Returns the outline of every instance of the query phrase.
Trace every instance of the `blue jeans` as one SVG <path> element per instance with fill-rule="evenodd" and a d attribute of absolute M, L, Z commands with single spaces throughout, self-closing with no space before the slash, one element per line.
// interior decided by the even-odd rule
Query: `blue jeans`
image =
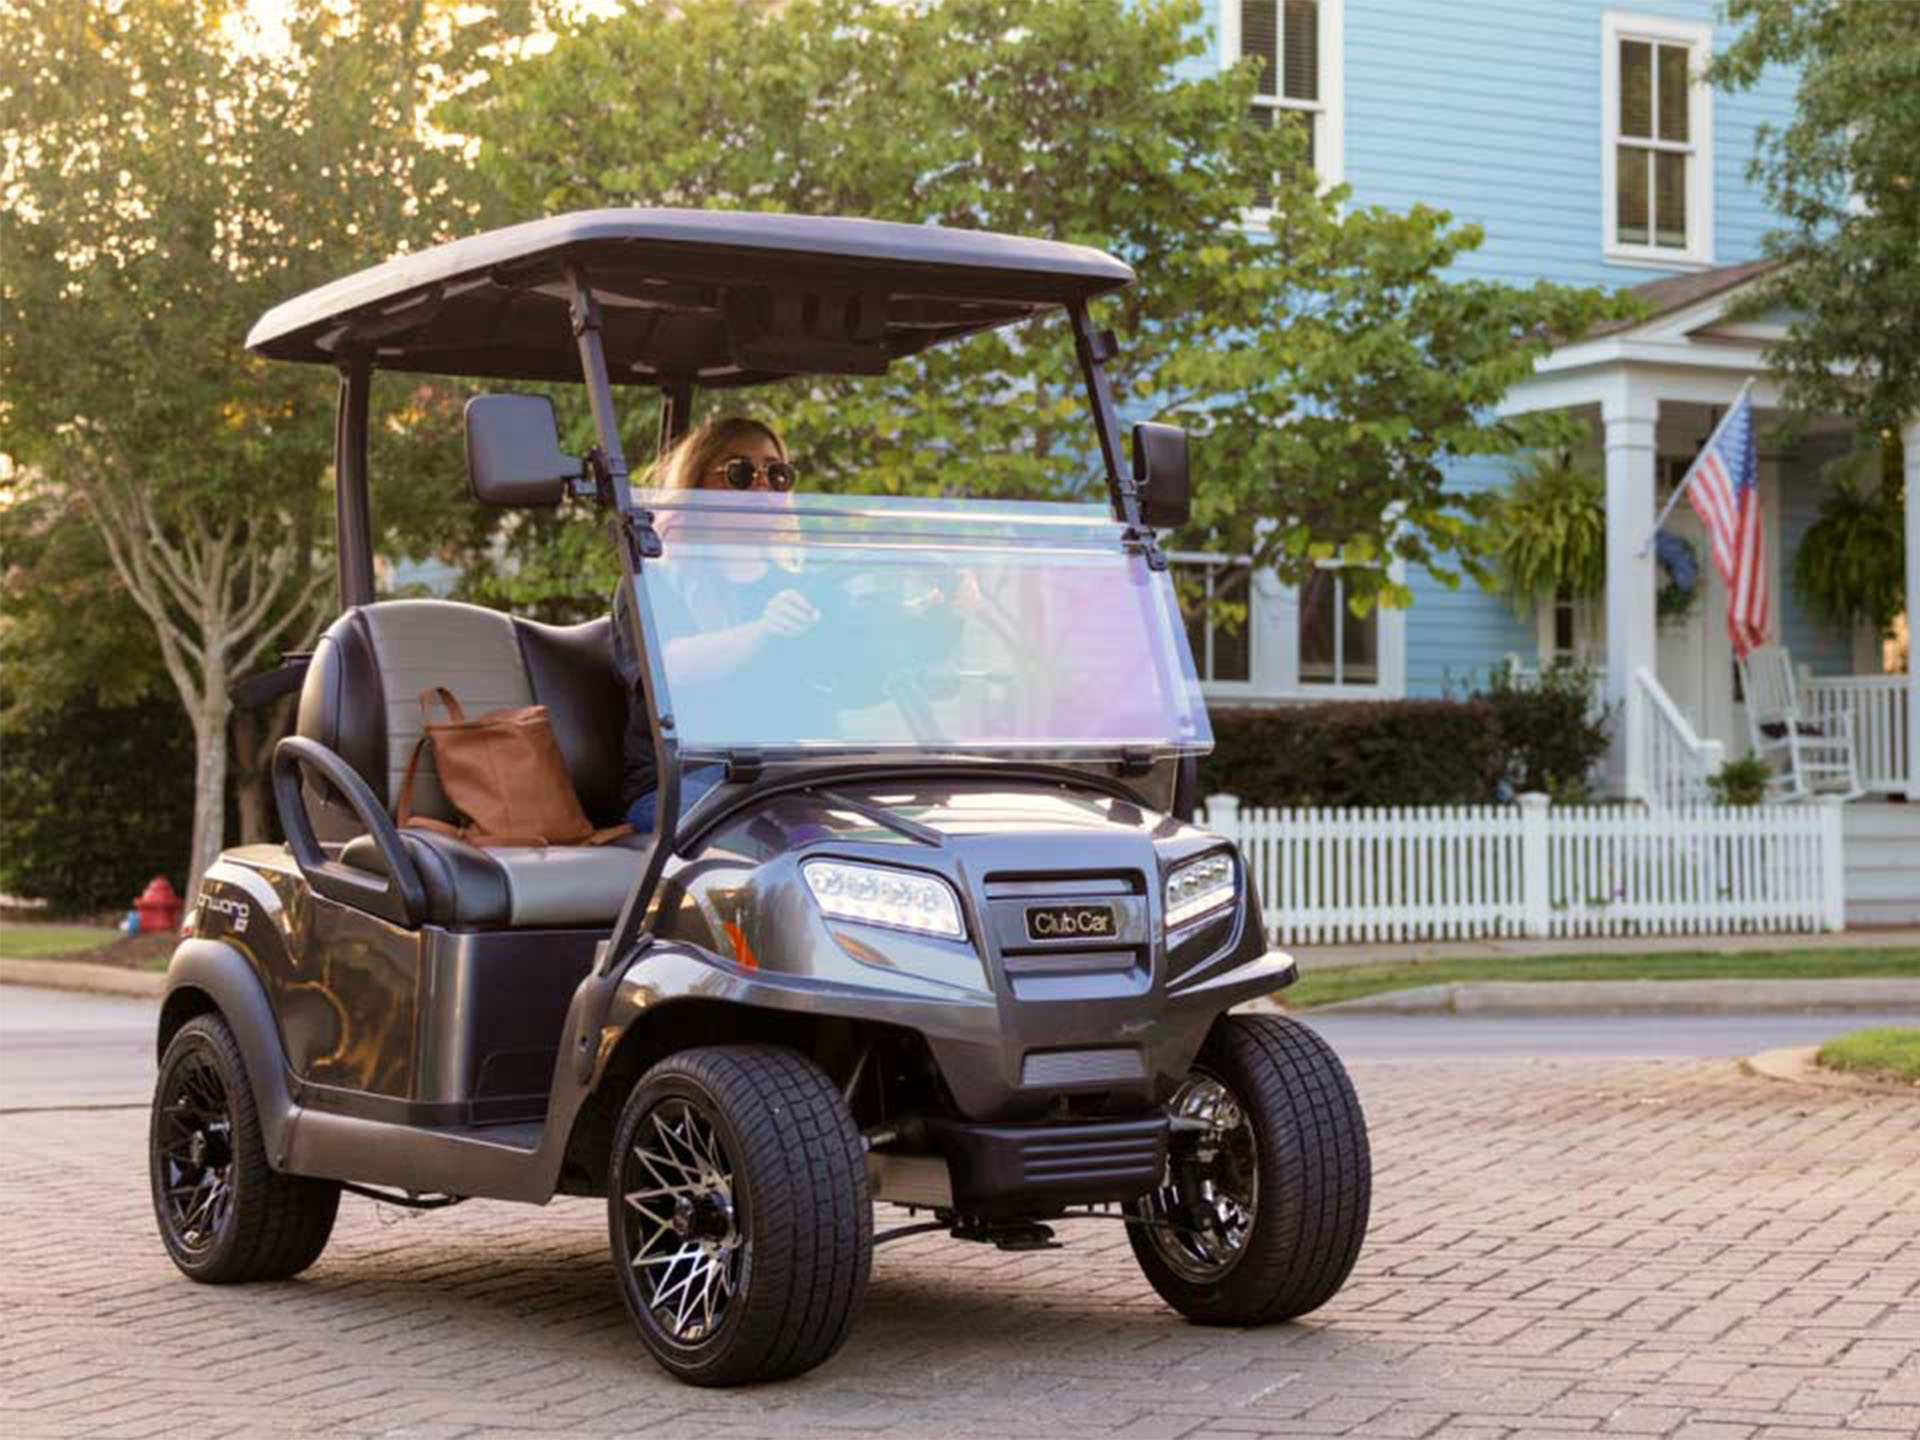
<path fill-rule="evenodd" d="M 703 764 L 684 770 L 681 777 L 680 806 L 683 815 L 725 778 L 726 766 L 719 764 Z M 637 831 L 645 833 L 653 829 L 656 817 L 658 790 L 641 795 L 629 808 L 625 819 Z"/>

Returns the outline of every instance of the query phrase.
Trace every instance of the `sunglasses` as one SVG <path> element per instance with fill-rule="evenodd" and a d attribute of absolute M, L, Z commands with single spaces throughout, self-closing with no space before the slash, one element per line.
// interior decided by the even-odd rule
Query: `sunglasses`
<path fill-rule="evenodd" d="M 731 488 L 742 491 L 751 489 L 763 475 L 769 490 L 783 492 L 793 489 L 797 478 L 794 467 L 787 461 L 779 460 L 769 461 L 763 467 L 744 457 L 735 457 L 716 468 Z"/>

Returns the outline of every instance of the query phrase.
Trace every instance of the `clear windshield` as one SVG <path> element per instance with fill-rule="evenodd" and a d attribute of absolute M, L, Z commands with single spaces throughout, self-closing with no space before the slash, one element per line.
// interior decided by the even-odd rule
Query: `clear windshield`
<path fill-rule="evenodd" d="M 1100 507 L 1033 502 L 952 501 L 839 495 L 641 491 L 634 503 L 654 512 L 665 554 L 644 564 L 640 577 L 667 682 L 667 699 L 684 755 L 695 760 L 751 750 L 775 759 L 783 753 L 993 753 L 1062 759 L 1117 756 L 1122 750 L 1191 754 L 1211 748 L 1210 728 L 1169 577 L 1123 547 L 1120 527 Z"/>

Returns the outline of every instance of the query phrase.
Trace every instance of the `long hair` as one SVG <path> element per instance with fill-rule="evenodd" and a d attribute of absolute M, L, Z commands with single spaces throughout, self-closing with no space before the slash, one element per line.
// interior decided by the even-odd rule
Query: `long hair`
<path fill-rule="evenodd" d="M 648 473 L 646 486 L 658 489 L 699 488 L 703 477 L 731 450 L 750 437 L 763 437 L 771 441 L 783 461 L 789 458 L 784 442 L 776 430 L 765 422 L 741 414 L 710 418 L 691 431 L 660 457 Z"/>

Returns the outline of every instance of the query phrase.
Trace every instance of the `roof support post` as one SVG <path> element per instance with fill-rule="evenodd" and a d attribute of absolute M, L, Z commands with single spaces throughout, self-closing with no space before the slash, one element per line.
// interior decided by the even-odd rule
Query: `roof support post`
<path fill-rule="evenodd" d="M 1104 364 L 1116 352 L 1111 332 L 1093 330 L 1086 302 L 1078 299 L 1068 306 L 1077 357 L 1085 378 L 1114 512 L 1123 523 L 1137 527 L 1141 522 L 1137 491 L 1129 464 L 1123 464 L 1123 445 L 1119 418 Z"/>
<path fill-rule="evenodd" d="M 637 576 L 644 557 L 661 553 L 647 514 L 634 510 L 600 332 L 600 311 L 583 269 L 570 264 L 565 271 L 572 290 L 570 309 L 599 452 L 616 510 L 609 521 L 622 563 L 622 582 L 634 604 L 615 608 L 614 623 L 628 622 L 633 652 L 641 658 L 642 690 L 652 734 L 656 780 L 655 820 L 640 872 L 584 988 L 594 988 L 576 1004 L 573 1062 L 577 1079 L 584 1083 L 598 1054 L 595 1044 L 622 967 L 643 940 L 645 915 L 676 836 L 680 817 L 680 765 L 678 745 L 649 599 Z"/>
<path fill-rule="evenodd" d="M 374 585 L 368 478 L 368 424 L 372 366 L 365 352 L 352 352 L 341 363 L 337 405 L 334 461 L 336 498 L 335 515 L 339 598 L 342 610 L 373 603 Z"/>

